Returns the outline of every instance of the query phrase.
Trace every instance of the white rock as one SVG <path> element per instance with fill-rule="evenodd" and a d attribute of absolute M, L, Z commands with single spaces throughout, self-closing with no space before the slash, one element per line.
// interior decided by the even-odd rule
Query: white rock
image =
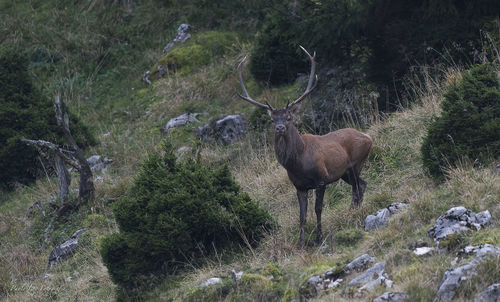
<path fill-rule="evenodd" d="M 200 286 L 204 287 L 220 283 L 222 283 L 222 279 L 217 277 L 212 277 L 214 278 L 211 278 L 207 280 L 202 283 L 201 284 Z"/>
<path fill-rule="evenodd" d="M 430 254 L 436 251 L 436 248 L 432 247 L 419 247 L 414 250 L 413 253 L 418 256 L 422 256 Z"/>

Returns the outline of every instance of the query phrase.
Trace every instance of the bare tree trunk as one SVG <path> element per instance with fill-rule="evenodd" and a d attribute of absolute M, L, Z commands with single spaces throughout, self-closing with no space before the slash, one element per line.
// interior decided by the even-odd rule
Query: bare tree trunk
<path fill-rule="evenodd" d="M 69 193 L 69 188 L 71 181 L 71 177 L 67 169 L 66 168 L 64 160 L 62 159 L 60 155 L 56 153 L 55 156 L 55 165 L 58 178 L 58 182 L 60 191 L 60 199 L 62 203 L 66 203 Z"/>
<path fill-rule="evenodd" d="M 80 171 L 79 199 L 86 202 L 93 198 L 95 190 L 93 182 L 93 177 L 92 172 L 82 150 L 81 150 L 72 136 L 69 127 L 69 120 L 67 112 L 65 106 L 64 102 L 61 100 L 59 95 L 56 95 L 54 102 L 54 107 L 57 121 L 58 125 L 62 127 L 64 133 L 69 143 L 75 152 L 75 156 L 80 166 L 79 173 Z"/>

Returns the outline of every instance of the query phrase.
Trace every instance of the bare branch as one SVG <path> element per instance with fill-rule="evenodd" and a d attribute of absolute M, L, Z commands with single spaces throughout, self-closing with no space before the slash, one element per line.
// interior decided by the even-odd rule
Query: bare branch
<path fill-rule="evenodd" d="M 39 148 L 40 153 L 44 154 L 45 157 L 47 157 L 43 151 L 45 149 L 50 151 L 58 155 L 67 163 L 76 169 L 80 171 L 80 165 L 74 156 L 75 152 L 73 151 L 66 150 L 62 148 L 51 142 L 43 140 L 32 140 L 24 138 L 19 139 L 25 143 Z"/>

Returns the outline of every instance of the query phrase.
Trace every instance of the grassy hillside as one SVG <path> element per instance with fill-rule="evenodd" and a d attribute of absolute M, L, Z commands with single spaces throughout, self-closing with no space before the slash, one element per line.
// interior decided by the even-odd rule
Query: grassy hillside
<path fill-rule="evenodd" d="M 465 161 L 458 167 L 449 170 L 446 182 L 437 184 L 425 175 L 421 163 L 420 148 L 426 127 L 438 111 L 446 84 L 460 76 L 460 69 L 446 71 L 441 82 L 422 74 L 411 86 L 417 98 L 414 106 L 388 116 L 372 116 L 373 126 L 364 130 L 374 138 L 374 147 L 362 173 L 368 185 L 363 206 L 356 210 L 350 210 L 351 187 L 341 181 L 327 188 L 322 224 L 327 249 L 314 245 L 314 214 L 310 205 L 305 249 L 298 249 L 299 210 L 294 189 L 282 167 L 278 166 L 270 139 L 272 132 L 255 133 L 251 131 L 243 140 L 228 146 L 200 143 L 196 137 L 196 130 L 211 119 L 228 114 L 240 114 L 248 121 L 254 109 L 251 105 L 237 98 L 236 66 L 250 51 L 252 44 L 241 34 L 227 46 L 225 53 L 181 75 L 174 75 L 155 81 L 150 87 L 140 81 L 142 72 L 152 67 L 161 57 L 161 49 L 174 35 L 177 19 L 166 20 L 159 9 L 157 17 L 142 18 L 155 4 L 154 0 L 128 16 L 126 4 L 108 10 L 97 1 L 89 1 L 68 9 L 45 10 L 42 2 L 20 3 L 0 2 L 5 12 L 1 35 L 23 49 L 42 54 L 49 61 L 32 61 L 31 71 L 49 94 L 61 88 L 71 108 L 93 127 L 100 144 L 88 151 L 88 155 L 99 154 L 112 158 L 114 163 L 96 184 L 96 198 L 78 211 L 55 219 L 50 204 L 57 196 L 57 179 L 47 176 L 31 186 L 20 187 L 11 192 L 2 192 L 0 199 L 0 299 L 8 301 L 112 301 L 115 297 L 115 287 L 102 263 L 99 248 L 102 237 L 118 231 L 111 208 L 112 203 L 127 192 L 142 160 L 160 148 L 162 140 L 167 139 L 177 148 L 188 147 L 206 162 L 227 163 L 236 181 L 252 198 L 269 211 L 280 227 L 267 235 L 257 248 L 251 249 L 242 246 L 239 254 L 218 252 L 199 266 L 190 266 L 188 271 L 163 281 L 143 296 L 147 301 L 254 301 L 289 301 L 298 296 L 298 290 L 307 278 L 367 253 L 387 263 L 387 271 L 395 283 L 392 291 L 405 291 L 413 301 L 430 301 L 434 297 L 443 274 L 455 257 L 454 251 L 468 244 L 489 243 L 500 245 L 500 230 L 498 226 L 460 236 L 457 246 L 446 253 L 420 258 L 414 256 L 409 246 L 419 240 L 432 244 L 427 232 L 437 218 L 452 206 L 462 205 L 476 212 L 488 209 L 496 221 L 500 216 L 500 176 L 497 161 L 486 167 L 474 168 L 472 163 Z M 457 300 L 467 300 L 490 284 L 500 281 L 500 259 L 496 258 L 482 267 L 482 275 L 469 281 L 459 293 Z M 262 91 L 245 69 L 244 77 L 252 97 L 265 97 L 274 105 L 283 105 L 300 93 L 298 84 Z M 396 201 L 409 203 L 409 210 L 391 219 L 387 227 L 370 233 L 363 231 L 365 217 Z M 46 267 L 51 249 L 67 240 L 73 232 L 84 227 L 91 229 L 80 237 L 80 247 L 72 258 L 51 268 Z M 362 297 L 354 297 L 345 282 L 340 287 L 316 298 L 312 301 L 369 301 L 384 292 L 384 287 Z M 202 113 L 200 121 L 162 133 L 161 129 L 168 120 L 187 111 Z M 230 273 L 232 269 L 247 273 L 239 288 L 232 287 Z M 199 284 L 214 276 L 223 278 L 223 284 L 202 288 Z M 39 201 L 44 212 L 29 207 Z M 105 27 L 99 27 L 103 18 L 110 21 Z M 72 189 L 78 188 L 75 174 Z M 140 31 L 150 33 L 141 38 Z"/>

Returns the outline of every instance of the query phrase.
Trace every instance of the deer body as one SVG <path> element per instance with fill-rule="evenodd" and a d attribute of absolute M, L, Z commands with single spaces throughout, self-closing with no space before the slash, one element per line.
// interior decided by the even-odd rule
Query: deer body
<path fill-rule="evenodd" d="M 329 184 L 338 180 L 350 169 L 355 168 L 357 163 L 364 161 L 371 146 L 372 139 L 369 136 L 351 128 L 341 129 L 322 136 L 307 134 L 300 135 L 295 127 L 290 127 L 286 136 L 275 136 L 275 151 L 278 161 L 286 170 L 291 181 L 298 190 L 304 190 L 315 189 L 323 185 Z M 289 156 L 282 156 L 286 154 Z"/>
<path fill-rule="evenodd" d="M 296 188 L 300 211 L 300 222 L 299 245 L 304 246 L 304 228 L 306 220 L 308 191 L 314 188 L 316 198 L 315 209 L 317 220 L 316 242 L 321 244 L 322 236 L 321 216 L 323 205 L 323 199 L 326 185 L 342 179 L 352 186 L 352 193 L 351 208 L 361 206 L 366 185 L 365 181 L 359 176 L 364 162 L 367 158 L 372 145 L 371 137 L 354 129 L 347 128 L 334 131 L 322 136 L 307 134 L 300 135 L 291 118 L 300 110 L 300 102 L 315 88 L 315 64 L 314 57 L 301 47 L 311 60 L 311 71 L 306 91 L 296 100 L 282 109 L 275 109 L 268 103 L 262 104 L 254 100 L 249 96 L 242 79 L 241 72 L 242 61 L 238 67 L 238 75 L 243 95 L 238 94 L 242 99 L 267 110 L 274 124 L 275 152 L 278 161 L 287 171 L 288 177 Z"/>

